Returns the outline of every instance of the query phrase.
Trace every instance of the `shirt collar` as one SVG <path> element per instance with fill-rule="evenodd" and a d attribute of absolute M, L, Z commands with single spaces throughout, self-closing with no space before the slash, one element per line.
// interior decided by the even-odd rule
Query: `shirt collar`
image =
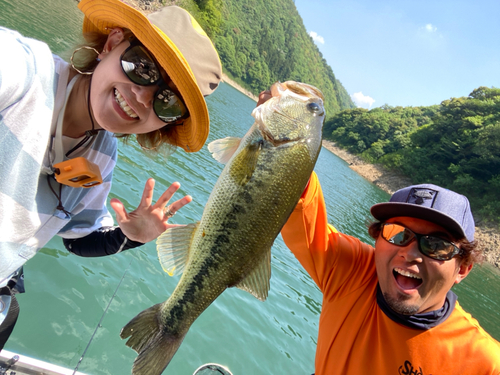
<path fill-rule="evenodd" d="M 457 298 L 456 294 L 450 290 L 447 294 L 444 305 L 441 309 L 423 313 L 411 315 L 406 315 L 400 314 L 393 310 L 387 303 L 383 295 L 379 285 L 377 285 L 377 294 L 376 296 L 378 305 L 385 314 L 388 317 L 395 322 L 414 329 L 427 330 L 436 326 L 442 323 L 450 316 L 454 309 Z"/>

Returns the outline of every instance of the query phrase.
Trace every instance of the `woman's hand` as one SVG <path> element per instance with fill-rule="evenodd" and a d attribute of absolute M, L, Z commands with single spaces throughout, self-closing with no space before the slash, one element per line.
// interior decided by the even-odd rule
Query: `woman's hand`
<path fill-rule="evenodd" d="M 124 206 L 121 201 L 115 198 L 111 199 L 110 203 L 116 214 L 116 218 L 120 227 L 125 235 L 131 240 L 146 243 L 159 237 L 167 229 L 177 225 L 168 224 L 168 219 L 181 208 L 193 200 L 190 196 L 186 196 L 169 205 L 170 217 L 164 211 L 165 207 L 174 194 L 180 187 L 179 182 L 174 182 L 162 195 L 153 206 L 152 204 L 154 187 L 155 183 L 154 179 L 150 178 L 146 183 L 140 204 L 134 211 L 127 213 Z"/>

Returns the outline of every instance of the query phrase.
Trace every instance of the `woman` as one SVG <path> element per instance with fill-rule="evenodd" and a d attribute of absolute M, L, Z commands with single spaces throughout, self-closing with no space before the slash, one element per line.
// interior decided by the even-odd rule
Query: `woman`
<path fill-rule="evenodd" d="M 71 65 L 53 55 L 44 43 L 23 37 L 16 32 L 0 28 L 0 40 L 7 53 L 0 58 L 0 227 L 2 234 L 0 241 L 0 294 L 10 295 L 16 284 L 21 267 L 56 234 L 62 237 L 69 251 L 82 256 L 104 256 L 139 246 L 155 239 L 169 227 L 167 220 L 192 199 L 188 195 L 166 207 L 167 203 L 180 185 L 174 182 L 153 205 L 154 179 L 147 180 L 141 202 L 137 209 L 128 214 L 119 199 L 110 200 L 120 226 L 113 226 L 113 220 L 106 208 L 106 199 L 110 190 L 117 153 L 116 135 L 126 137 L 135 134 L 142 148 L 157 150 L 164 146 L 179 146 L 188 152 L 197 152 L 203 145 L 209 133 L 209 117 L 204 97 L 214 91 L 221 79 L 221 66 L 217 53 L 209 39 L 189 13 L 179 7 L 165 7 L 147 17 L 118 0 L 82 0 L 78 6 L 84 12 L 83 32 L 88 44 L 76 50 L 71 59 Z M 8 336 L 13 328 L 3 328 L 8 321 L 12 327 L 16 320 L 11 315 L 0 327 L 0 336 Z M 5 341 L 0 338 L 0 349 Z M 16 310 L 13 302 L 10 310 Z"/>

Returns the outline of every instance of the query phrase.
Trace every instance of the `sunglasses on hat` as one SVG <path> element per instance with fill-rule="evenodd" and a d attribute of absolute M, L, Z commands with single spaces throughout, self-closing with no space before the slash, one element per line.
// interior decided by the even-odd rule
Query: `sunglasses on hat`
<path fill-rule="evenodd" d="M 167 84 L 162 77 L 160 68 L 148 50 L 136 39 L 132 39 L 129 46 L 122 54 L 120 58 L 121 66 L 124 73 L 133 83 L 143 86 L 158 85 L 159 89 L 155 94 L 153 102 L 153 106 L 155 113 L 160 120 L 166 123 L 170 123 L 189 116 L 189 112 L 181 99 Z"/>
<path fill-rule="evenodd" d="M 419 251 L 424 255 L 433 259 L 446 261 L 452 259 L 455 255 L 460 254 L 461 250 L 454 243 L 436 236 L 418 234 L 399 224 L 385 223 L 382 226 L 381 237 L 388 242 L 396 246 L 404 247 L 416 239 Z"/>

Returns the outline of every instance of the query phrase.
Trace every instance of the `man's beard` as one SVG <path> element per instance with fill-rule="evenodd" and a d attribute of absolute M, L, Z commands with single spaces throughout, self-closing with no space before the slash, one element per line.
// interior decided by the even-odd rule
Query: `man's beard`
<path fill-rule="evenodd" d="M 419 308 L 419 306 L 411 305 L 409 305 L 403 297 L 398 298 L 394 298 L 389 295 L 390 294 L 384 293 L 383 294 L 384 298 L 387 303 L 391 309 L 400 314 L 405 315 L 413 315 L 417 313 Z"/>

